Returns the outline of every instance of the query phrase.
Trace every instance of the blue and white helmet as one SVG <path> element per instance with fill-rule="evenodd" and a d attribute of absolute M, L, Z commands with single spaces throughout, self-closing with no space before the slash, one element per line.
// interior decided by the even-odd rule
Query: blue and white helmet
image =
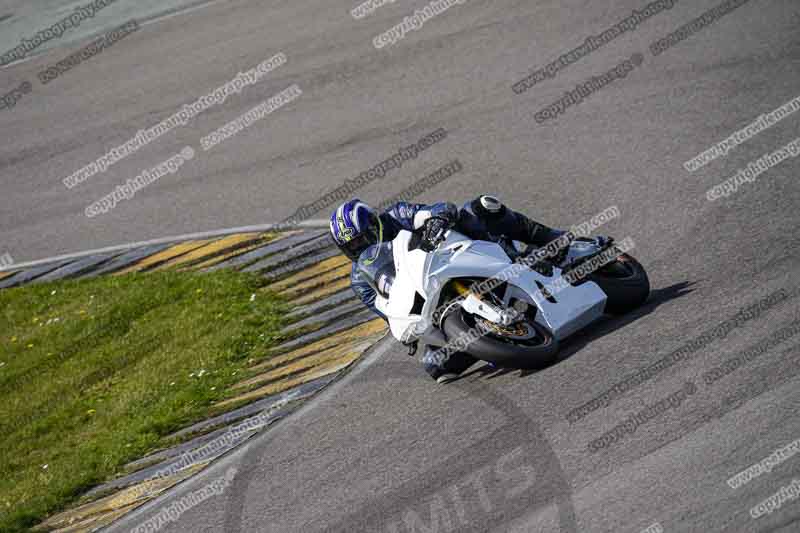
<path fill-rule="evenodd" d="M 358 260 L 361 253 L 371 245 L 380 242 L 382 235 L 382 226 L 378 214 L 367 204 L 356 198 L 341 204 L 332 214 L 330 220 L 330 233 L 334 242 L 347 257 L 354 261 Z"/>

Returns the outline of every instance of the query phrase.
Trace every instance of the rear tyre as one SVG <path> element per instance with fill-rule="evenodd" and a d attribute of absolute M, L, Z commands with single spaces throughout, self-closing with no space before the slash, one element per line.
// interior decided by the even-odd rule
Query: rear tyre
<path fill-rule="evenodd" d="M 650 290 L 649 280 L 646 272 L 642 265 L 631 256 L 627 254 L 622 254 L 615 261 L 592 273 L 587 276 L 588 280 L 595 282 L 607 295 L 605 312 L 611 314 L 624 314 L 640 306 L 647 300 Z"/>
<path fill-rule="evenodd" d="M 458 339 L 474 339 L 463 351 L 478 358 L 504 367 L 529 368 L 545 366 L 555 361 L 559 348 L 558 340 L 544 327 L 532 320 L 513 325 L 508 328 L 485 329 L 481 326 L 489 323 L 466 312 L 462 309 L 456 309 L 444 318 L 443 329 L 449 341 L 454 342 Z M 482 321 L 479 327 L 475 320 Z M 516 330 L 511 334 L 507 333 L 512 329 Z M 481 335 L 481 330 L 489 332 Z"/>

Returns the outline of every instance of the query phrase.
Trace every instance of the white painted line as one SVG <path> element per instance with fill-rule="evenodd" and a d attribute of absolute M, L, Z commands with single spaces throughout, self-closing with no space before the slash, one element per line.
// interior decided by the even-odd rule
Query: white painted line
<path fill-rule="evenodd" d="M 86 251 L 67 254 L 21 263 L 0 267 L 0 272 L 4 272 L 46 264 L 80 258 L 99 254 L 123 251 L 146 246 L 210 238 L 240 233 L 260 232 L 269 231 L 281 225 L 277 223 L 265 224 L 200 232 L 176 236 L 166 237 L 144 241 L 118 245 Z M 291 229 L 327 228 L 330 221 L 319 219 L 298 222 Z"/>

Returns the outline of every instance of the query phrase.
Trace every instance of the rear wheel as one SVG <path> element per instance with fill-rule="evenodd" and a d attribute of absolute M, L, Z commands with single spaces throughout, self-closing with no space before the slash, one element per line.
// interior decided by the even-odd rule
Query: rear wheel
<path fill-rule="evenodd" d="M 642 265 L 631 256 L 627 254 L 622 254 L 614 261 L 587 276 L 589 280 L 594 282 L 606 293 L 607 297 L 605 312 L 611 314 L 624 314 L 640 306 L 647 300 L 650 290 L 649 280 L 646 272 Z"/>
<path fill-rule="evenodd" d="M 549 330 L 532 320 L 523 321 L 507 326 L 501 326 L 470 314 L 459 308 L 448 314 L 443 321 L 443 329 L 450 342 L 457 342 L 459 338 L 470 343 L 462 350 L 480 359 L 506 367 L 527 368 L 543 366 L 555 361 L 559 348 L 558 342 Z"/>

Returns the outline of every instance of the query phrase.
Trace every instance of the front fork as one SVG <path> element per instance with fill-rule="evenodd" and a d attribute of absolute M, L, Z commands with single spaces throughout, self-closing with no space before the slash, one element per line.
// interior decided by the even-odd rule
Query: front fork
<path fill-rule="evenodd" d="M 435 319 L 419 337 L 418 341 L 426 345 L 437 347 L 446 345 L 448 341 L 441 327 L 442 320 L 455 308 L 459 306 L 469 313 L 481 317 L 500 328 L 506 328 L 526 315 L 529 305 L 521 300 L 517 300 L 512 308 L 503 308 L 491 303 L 485 295 L 476 292 L 460 280 L 453 280 L 451 284 L 458 296 L 447 304 L 439 319 Z M 417 340 L 410 343 L 403 343 L 409 348 L 409 355 L 415 354 L 417 349 Z"/>
<path fill-rule="evenodd" d="M 453 287 L 462 299 L 460 304 L 464 310 L 471 314 L 479 316 L 490 322 L 503 326 L 507 326 L 519 319 L 526 309 L 521 310 L 516 307 L 510 308 L 502 308 L 492 303 L 482 294 L 473 291 L 461 281 L 455 280 L 453 283 Z"/>

